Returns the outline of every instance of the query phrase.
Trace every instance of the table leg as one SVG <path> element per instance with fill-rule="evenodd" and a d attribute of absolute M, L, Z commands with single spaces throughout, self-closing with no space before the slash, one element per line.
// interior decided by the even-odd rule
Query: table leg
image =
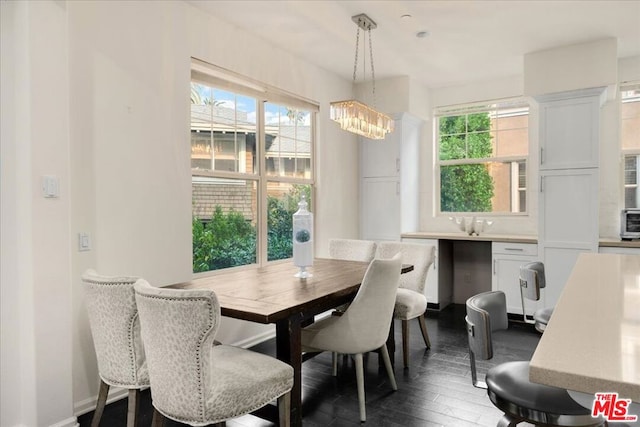
<path fill-rule="evenodd" d="M 277 358 L 291 365 L 294 370 L 294 380 L 291 392 L 291 400 L 290 404 L 291 412 L 291 427 L 297 427 L 302 426 L 302 398 L 301 375 L 302 361 L 301 338 L 301 317 L 297 316 L 292 316 L 289 318 L 276 323 L 276 346 Z"/>

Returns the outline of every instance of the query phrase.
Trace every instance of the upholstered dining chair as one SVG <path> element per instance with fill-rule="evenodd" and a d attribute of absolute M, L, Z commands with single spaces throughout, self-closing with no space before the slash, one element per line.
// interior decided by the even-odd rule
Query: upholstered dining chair
<path fill-rule="evenodd" d="M 343 314 L 339 316 L 329 316 L 302 329 L 302 346 L 304 352 L 313 352 L 330 351 L 334 353 L 349 354 L 355 358 L 360 418 L 362 422 L 366 421 L 363 358 L 363 353 L 379 349 L 393 390 L 398 390 L 386 345 L 401 268 L 401 259 L 398 255 L 389 260 L 374 259 L 366 271 L 361 285 L 354 299 Z"/>
<path fill-rule="evenodd" d="M 544 265 L 542 262 L 531 262 L 521 266 L 519 278 L 521 298 L 524 322 L 534 325 L 535 329 L 541 333 L 543 333 L 548 323 L 553 312 L 553 308 L 540 308 L 534 312 L 532 321 L 528 321 L 526 313 L 525 299 L 535 301 L 539 301 L 541 296 L 541 289 L 546 288 L 546 283 Z"/>
<path fill-rule="evenodd" d="M 349 239 L 338 239 L 334 238 L 329 240 L 329 256 L 332 258 L 345 260 L 369 262 L 375 257 L 376 251 L 376 242 L 367 240 Z"/>
<path fill-rule="evenodd" d="M 140 333 L 140 327 L 133 286 L 138 277 L 103 276 L 90 269 L 83 273 L 82 280 L 85 290 L 87 311 L 97 359 L 100 379 L 100 387 L 97 404 L 92 421 L 91 427 L 98 427 L 105 406 L 110 386 L 128 388 L 128 404 L 127 427 L 136 426 L 140 389 L 149 386 L 149 380 L 144 349 Z"/>
<path fill-rule="evenodd" d="M 498 424 L 499 427 L 514 426 L 523 421 L 537 425 L 554 426 L 598 426 L 603 424 L 602 418 L 591 418 L 591 411 L 573 400 L 565 389 L 529 382 L 529 361 L 513 361 L 500 364 L 489 369 L 483 382 L 477 380 L 476 358 L 487 360 L 493 358 L 493 333 L 508 328 L 508 323 L 505 294 L 501 291 L 491 291 L 478 294 L 469 298 L 466 302 L 466 318 L 472 381 L 474 386 L 487 389 L 488 395 L 492 403 L 505 413 Z"/>
<path fill-rule="evenodd" d="M 388 258 L 397 253 L 401 253 L 402 263 L 414 265 L 413 271 L 401 275 L 394 310 L 394 319 L 402 320 L 403 359 L 404 367 L 408 367 L 409 353 L 409 321 L 417 318 L 426 348 L 430 349 L 431 345 L 425 321 L 425 314 L 427 306 L 427 300 L 425 294 L 426 279 L 430 268 L 434 261 L 435 253 L 435 246 L 398 242 L 378 242 L 377 257 L 382 258 Z"/>
<path fill-rule="evenodd" d="M 193 426 L 199 426 L 217 423 L 224 425 L 224 421 L 244 415 L 264 406 L 277 399 L 278 403 L 280 426 L 290 426 L 290 393 L 293 383 L 293 367 L 272 357 L 232 346 L 217 344 L 214 340 L 220 321 L 220 305 L 214 292 L 209 290 L 182 290 L 153 287 L 142 278 L 134 284 L 150 378 L 152 403 L 154 407 L 153 426 L 161 426 L 166 418 Z"/>

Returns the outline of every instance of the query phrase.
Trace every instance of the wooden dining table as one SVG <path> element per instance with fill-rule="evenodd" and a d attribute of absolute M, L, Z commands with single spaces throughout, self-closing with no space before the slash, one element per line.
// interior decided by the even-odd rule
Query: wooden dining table
<path fill-rule="evenodd" d="M 292 366 L 294 370 L 294 381 L 291 393 L 291 426 L 302 426 L 302 401 L 301 372 L 303 358 L 301 344 L 301 329 L 305 323 L 313 321 L 313 317 L 352 300 L 357 292 L 369 263 L 332 259 L 316 258 L 312 267 L 307 269 L 313 276 L 304 280 L 293 276 L 299 269 L 291 262 L 271 263 L 261 267 L 227 271 L 169 286 L 180 289 L 208 289 L 215 292 L 221 307 L 221 314 L 228 317 L 266 324 L 276 324 L 276 357 Z M 402 265 L 402 273 L 413 270 L 413 265 Z"/>

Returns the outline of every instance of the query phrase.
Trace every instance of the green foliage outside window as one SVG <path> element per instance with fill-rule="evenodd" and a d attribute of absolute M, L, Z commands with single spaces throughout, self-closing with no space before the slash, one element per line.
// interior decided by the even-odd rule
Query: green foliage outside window
<path fill-rule="evenodd" d="M 440 178 L 441 196 L 440 211 L 445 212 L 488 212 L 492 211 L 491 199 L 494 193 L 494 184 L 486 163 L 477 164 L 445 165 L 440 166 Z M 479 113 L 475 114 L 443 117 L 439 118 L 439 153 L 441 161 L 464 159 L 487 158 L 492 156 L 492 149 L 490 127 L 490 119 L 488 113 Z"/>
<path fill-rule="evenodd" d="M 232 210 L 226 213 L 217 205 L 210 221 L 204 222 L 194 217 L 192 221 L 193 239 L 193 271 L 196 273 L 243 265 L 251 264 L 256 262 L 256 228 L 239 212 Z M 307 200 L 311 200 L 310 195 L 311 187 L 307 185 L 294 185 L 290 191 L 281 198 L 268 196 L 267 200 L 268 210 L 267 252 L 269 261 L 290 258 L 292 257 L 292 216 L 298 209 L 297 205 L 301 195 L 305 194 Z"/>

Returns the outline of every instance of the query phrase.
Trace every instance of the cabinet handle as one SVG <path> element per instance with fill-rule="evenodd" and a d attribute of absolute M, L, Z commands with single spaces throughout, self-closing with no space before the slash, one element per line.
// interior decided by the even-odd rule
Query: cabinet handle
<path fill-rule="evenodd" d="M 544 148 L 542 147 L 540 147 L 540 163 L 541 165 L 544 164 Z"/>
<path fill-rule="evenodd" d="M 396 171 L 399 172 L 400 170 L 400 160 L 398 157 L 396 160 Z"/>
<path fill-rule="evenodd" d="M 493 274 L 496 275 L 497 271 L 497 266 L 495 258 L 493 261 Z"/>
<path fill-rule="evenodd" d="M 544 177 L 541 176 L 540 179 L 540 192 L 543 193 L 544 191 L 544 187 L 543 185 L 544 181 Z"/>
<path fill-rule="evenodd" d="M 521 252 L 525 250 L 522 248 L 513 248 L 505 247 L 504 250 L 509 251 L 516 251 Z"/>

